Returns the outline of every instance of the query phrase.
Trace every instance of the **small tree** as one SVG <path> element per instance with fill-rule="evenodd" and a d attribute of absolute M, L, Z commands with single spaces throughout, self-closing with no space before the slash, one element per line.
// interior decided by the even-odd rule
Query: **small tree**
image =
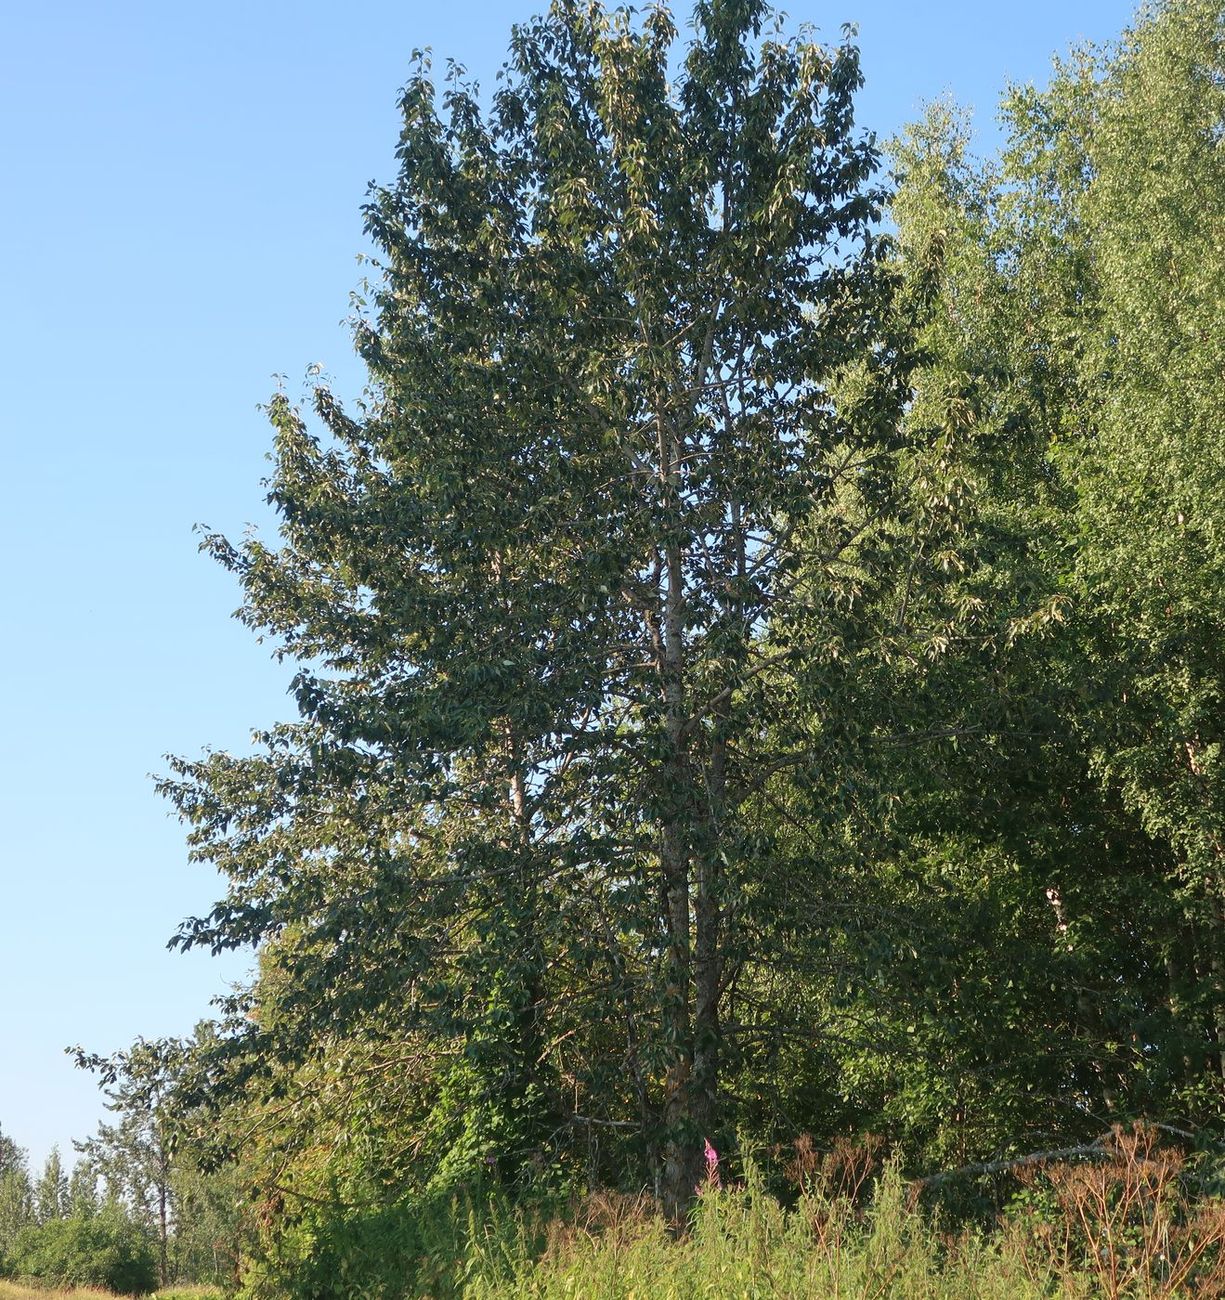
<path fill-rule="evenodd" d="M 24 1152 L 17 1143 L 0 1129 L 0 1177 L 17 1169 L 26 1169 L 26 1157 Z"/>
<path fill-rule="evenodd" d="M 81 1155 L 75 1162 L 69 1179 L 68 1196 L 68 1214 L 72 1217 L 85 1218 L 96 1212 L 99 1206 L 98 1189 L 98 1174 L 91 1160 Z"/>
<path fill-rule="evenodd" d="M 182 1047 L 175 1039 L 150 1041 L 141 1039 L 130 1050 L 105 1058 L 86 1054 L 79 1048 L 71 1049 L 79 1066 L 97 1072 L 108 1099 L 107 1107 L 119 1117 L 116 1124 L 101 1124 L 96 1135 L 75 1145 L 94 1178 L 103 1178 L 108 1200 L 125 1205 L 147 1227 L 157 1244 L 157 1273 L 160 1286 L 170 1283 L 170 1238 L 174 1226 L 173 1165 L 176 1132 L 170 1097 L 182 1060 Z"/>

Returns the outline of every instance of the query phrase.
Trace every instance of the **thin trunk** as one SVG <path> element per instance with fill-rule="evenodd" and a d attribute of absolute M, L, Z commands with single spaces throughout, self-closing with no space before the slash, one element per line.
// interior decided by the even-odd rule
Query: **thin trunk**
<path fill-rule="evenodd" d="M 166 1169 L 167 1163 L 163 1156 L 159 1173 L 158 1191 L 159 1239 L 159 1285 L 164 1288 L 170 1284 L 168 1248 L 169 1218 L 168 1199 L 168 1173 Z"/>
<path fill-rule="evenodd" d="M 635 1012 L 635 996 L 619 941 L 603 906 L 597 900 L 596 911 L 606 941 L 612 984 L 624 1000 L 626 1043 L 626 1063 L 633 1083 L 638 1112 L 638 1126 L 646 1144 L 649 1171 L 655 1194 L 659 1196 L 660 1174 L 657 1143 L 650 1136 L 655 1128 L 646 1072 L 644 1068 L 637 1016 Z"/>
<path fill-rule="evenodd" d="M 732 700 L 730 690 L 720 692 L 714 712 L 704 825 L 697 875 L 695 962 L 695 1001 L 693 1099 L 694 1119 L 703 1136 L 709 1138 L 717 1126 L 721 1043 L 720 1004 L 723 982 L 723 906 L 722 851 L 727 803 L 729 724 Z M 742 619 L 741 594 L 746 564 L 743 523 L 739 502 L 733 501 L 730 508 L 730 547 L 736 567 L 735 583 L 727 606 L 731 622 L 739 628 Z"/>
<path fill-rule="evenodd" d="M 1222 901 L 1221 871 L 1217 870 L 1207 883 L 1210 919 L 1209 952 L 1213 1014 L 1212 1034 L 1216 1044 L 1214 1071 L 1225 1077 L 1225 906 Z M 1198 782 L 1204 784 L 1203 743 L 1198 738 L 1186 740 L 1184 746 L 1189 769 Z M 1218 840 L 1213 847 L 1218 868 L 1225 863 L 1225 845 Z M 1211 807 L 1211 794 L 1207 799 Z"/>
<path fill-rule="evenodd" d="M 518 967 L 518 982 L 513 981 L 512 1034 L 506 1045 L 510 1052 L 502 1085 L 503 1101 L 520 1123 L 521 1148 L 503 1153 L 499 1158 L 505 1172 L 516 1177 L 529 1156 L 544 1139 L 547 1125 L 541 1112 L 546 1092 L 541 1079 L 545 1054 L 541 1012 L 544 994 L 543 979 L 544 956 L 541 938 L 537 882 L 532 859 L 532 830 L 523 745 L 509 716 L 502 723 L 503 754 L 506 766 L 508 830 L 505 843 L 515 860 L 516 870 L 509 876 L 510 894 L 504 903 L 514 965 Z M 507 560 L 501 553 L 492 555 L 493 576 L 499 588 L 499 602 L 509 625 L 512 620 L 512 602 L 507 587 Z"/>
<path fill-rule="evenodd" d="M 694 989 L 695 996 L 692 1101 L 693 1121 L 702 1137 L 709 1137 L 716 1121 L 720 1042 L 719 1001 L 721 981 L 720 956 L 720 935 L 721 923 L 719 867 L 716 845 L 707 843 L 699 858 L 696 883 Z"/>
<path fill-rule="evenodd" d="M 1189 1041 L 1190 1035 L 1186 1020 L 1183 998 L 1184 975 L 1176 954 L 1177 945 L 1166 954 L 1165 963 L 1167 982 L 1167 1003 L 1171 1019 L 1177 1027 L 1181 1038 L 1184 1044 Z M 1192 1081 L 1196 1072 L 1195 1062 L 1185 1047 L 1182 1055 L 1183 1077 L 1184 1084 Z M 1188 936 L 1180 941 L 1184 947 L 1189 947 L 1193 940 Z"/>
<path fill-rule="evenodd" d="M 668 1062 L 665 1075 L 663 1209 L 670 1222 L 681 1224 L 687 1214 L 697 1177 L 698 1161 L 691 1088 L 694 1062 L 691 985 L 690 884 L 690 772 L 685 751 L 684 720 L 682 575 L 680 548 L 674 544 L 667 549 L 665 610 L 663 619 L 665 725 L 670 751 L 664 770 L 665 803 L 661 836 L 661 863 L 667 912 L 668 947 L 663 1012 L 663 1032 Z"/>

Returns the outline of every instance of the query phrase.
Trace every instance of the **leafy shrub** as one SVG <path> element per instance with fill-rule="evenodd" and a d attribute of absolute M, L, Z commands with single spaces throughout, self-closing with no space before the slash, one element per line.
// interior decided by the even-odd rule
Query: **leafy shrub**
<path fill-rule="evenodd" d="M 143 1295 L 152 1291 L 156 1283 L 156 1266 L 152 1243 L 146 1231 L 117 1207 L 109 1206 L 90 1216 L 75 1216 L 25 1228 L 19 1234 L 7 1262 L 14 1274 L 63 1285 L 102 1287 L 117 1293 Z"/>
<path fill-rule="evenodd" d="M 405 1198 L 386 1204 L 345 1205 L 320 1198 L 304 1206 L 289 1225 L 278 1215 L 276 1232 L 245 1270 L 243 1295 L 253 1300 L 311 1300 L 324 1295 L 340 1300 L 380 1300 L 410 1296 L 450 1297 L 464 1295 L 464 1282 L 475 1239 L 488 1248 L 502 1226 L 509 1231 L 516 1261 L 535 1257 L 523 1238 L 527 1215 L 500 1206 L 495 1193 L 485 1195 Z"/>

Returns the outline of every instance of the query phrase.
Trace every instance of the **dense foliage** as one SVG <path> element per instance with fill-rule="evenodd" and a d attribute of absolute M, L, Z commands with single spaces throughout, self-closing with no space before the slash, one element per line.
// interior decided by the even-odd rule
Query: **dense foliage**
<path fill-rule="evenodd" d="M 296 665 L 297 719 L 264 730 L 254 753 L 177 760 L 162 787 L 188 824 L 193 855 L 223 873 L 226 896 L 176 942 L 259 951 L 259 976 L 192 1045 L 142 1044 L 99 1067 L 121 1116 L 87 1150 L 157 1241 L 161 1278 L 172 1277 L 191 1154 L 200 1208 L 248 1197 L 246 1282 L 251 1295 L 393 1295 L 452 1281 L 483 1220 L 534 1200 L 538 1219 L 579 1189 L 646 1190 L 674 1228 L 685 1220 L 712 1156 L 873 1131 L 907 1174 L 1006 1164 L 1026 1152 L 1066 1148 L 1097 1157 L 1110 1126 L 1147 1116 L 1203 1152 L 1221 1140 L 1225 1067 L 1225 332 L 1225 18 L 1218 0 L 1165 0 L 1112 47 L 1060 63 L 1049 88 L 1010 91 L 1000 157 L 973 159 L 963 117 L 938 106 L 894 144 L 889 185 L 873 138 L 854 124 L 857 50 L 791 34 L 765 0 L 698 0 L 684 45 L 671 16 L 562 0 L 516 30 L 494 94 L 482 96 L 453 65 L 437 87 L 421 55 L 403 93 L 397 179 L 372 191 L 365 220 L 381 253 L 354 327 L 370 388 L 347 408 L 318 375 L 305 412 L 279 392 L 270 405 L 279 540 L 205 541 L 242 584 L 242 618 Z M 26 1218 L 77 1214 L 58 1165 L 36 1187 L 0 1137 L 0 1250 Z M 964 1178 L 939 1183 L 963 1211 L 1002 1193 Z M 854 1269 L 872 1268 L 884 1219 L 857 1230 Z M 525 1295 L 571 1284 L 564 1269 L 522 1278 Z M 664 1249 L 653 1220 L 633 1250 Z"/>
<path fill-rule="evenodd" d="M 611 1300 L 642 1295 L 697 1300 L 715 1296 L 820 1300 L 841 1296 L 896 1296 L 911 1300 L 1080 1300 L 1084 1297 L 1215 1300 L 1225 1294 L 1225 1206 L 1189 1204 L 1178 1180 L 1183 1170 L 1179 1157 L 1159 1150 L 1150 1132 L 1114 1133 L 1107 1141 L 1107 1160 L 1089 1169 L 1058 1168 L 1035 1176 L 1025 1197 L 1007 1213 L 991 1237 L 973 1229 L 941 1234 L 916 1208 L 894 1166 L 881 1171 L 868 1200 L 870 1153 L 842 1147 L 814 1164 L 810 1148 L 796 1159 L 809 1168 L 795 1204 L 786 1210 L 764 1187 L 751 1165 L 747 1182 L 731 1187 L 704 1186 L 686 1238 L 678 1242 L 642 1198 L 604 1196 L 588 1202 L 576 1223 L 550 1225 L 540 1243 L 520 1219 L 517 1234 L 505 1227 L 471 1244 L 467 1270 L 456 1272 L 456 1293 L 474 1297 Z"/>
<path fill-rule="evenodd" d="M 19 1276 L 35 1278 L 58 1285 L 98 1287 L 123 1295 L 145 1295 L 153 1290 L 157 1282 L 156 1256 L 150 1235 L 117 1204 L 109 1204 L 93 1214 L 54 1218 L 21 1230 L 5 1260 L 10 1271 Z"/>
<path fill-rule="evenodd" d="M 936 112 L 899 149 L 906 178 L 895 206 L 907 260 L 940 264 L 941 302 L 923 338 L 933 360 L 916 385 L 916 411 L 956 393 L 965 423 L 963 462 L 973 501 L 961 560 L 975 612 L 956 687 L 977 726 L 1002 717 L 1017 738 L 974 741 L 967 753 L 990 784 L 943 781 L 925 831 L 949 851 L 950 794 L 970 816 L 956 831 L 973 855 L 946 906 L 999 908 L 983 936 L 1003 960 L 979 986 L 994 1022 L 984 1039 L 957 1024 L 956 1001 L 974 969 L 963 920 L 948 930 L 953 959 L 927 997 L 938 1000 L 923 1073 L 940 1054 L 964 1052 L 948 1082 L 980 1097 L 978 1150 L 1022 1129 L 1085 1130 L 1105 1116 L 1150 1112 L 1192 1127 L 1217 1124 L 1220 1112 L 1222 830 L 1218 763 L 1222 730 L 1220 521 L 1225 518 L 1219 309 L 1225 263 L 1217 234 L 1225 188 L 1220 141 L 1224 113 L 1220 7 L 1189 2 L 1158 8 L 1108 56 L 1082 55 L 1060 67 L 1048 91 L 1017 90 L 1004 103 L 1010 143 L 998 163 L 971 165 L 957 118 Z M 982 651 L 976 641 L 1011 605 L 1018 620 Z M 959 1095 L 944 1093 L 945 1115 L 965 1114 Z"/>

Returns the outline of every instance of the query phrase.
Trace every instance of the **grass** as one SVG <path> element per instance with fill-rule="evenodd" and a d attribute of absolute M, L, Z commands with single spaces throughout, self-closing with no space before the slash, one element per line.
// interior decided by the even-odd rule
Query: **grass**
<path fill-rule="evenodd" d="M 0 1280 L 0 1300 L 99 1300 L 103 1297 L 111 1300 L 111 1294 L 104 1290 L 92 1288 L 77 1288 L 65 1289 L 39 1286 L 35 1284 L 4 1281 Z"/>
<path fill-rule="evenodd" d="M 35 1282 L 17 1282 L 0 1280 L 0 1300 L 114 1300 L 112 1293 L 102 1289 L 87 1287 L 77 1287 L 65 1288 L 41 1285 Z M 164 1290 L 159 1290 L 145 1300 L 222 1300 L 224 1293 L 217 1288 L 205 1286 L 175 1286 Z"/>
<path fill-rule="evenodd" d="M 145 1300 L 224 1300 L 226 1293 L 221 1289 L 213 1286 L 203 1285 L 190 1285 L 184 1284 L 157 1291 Z"/>

